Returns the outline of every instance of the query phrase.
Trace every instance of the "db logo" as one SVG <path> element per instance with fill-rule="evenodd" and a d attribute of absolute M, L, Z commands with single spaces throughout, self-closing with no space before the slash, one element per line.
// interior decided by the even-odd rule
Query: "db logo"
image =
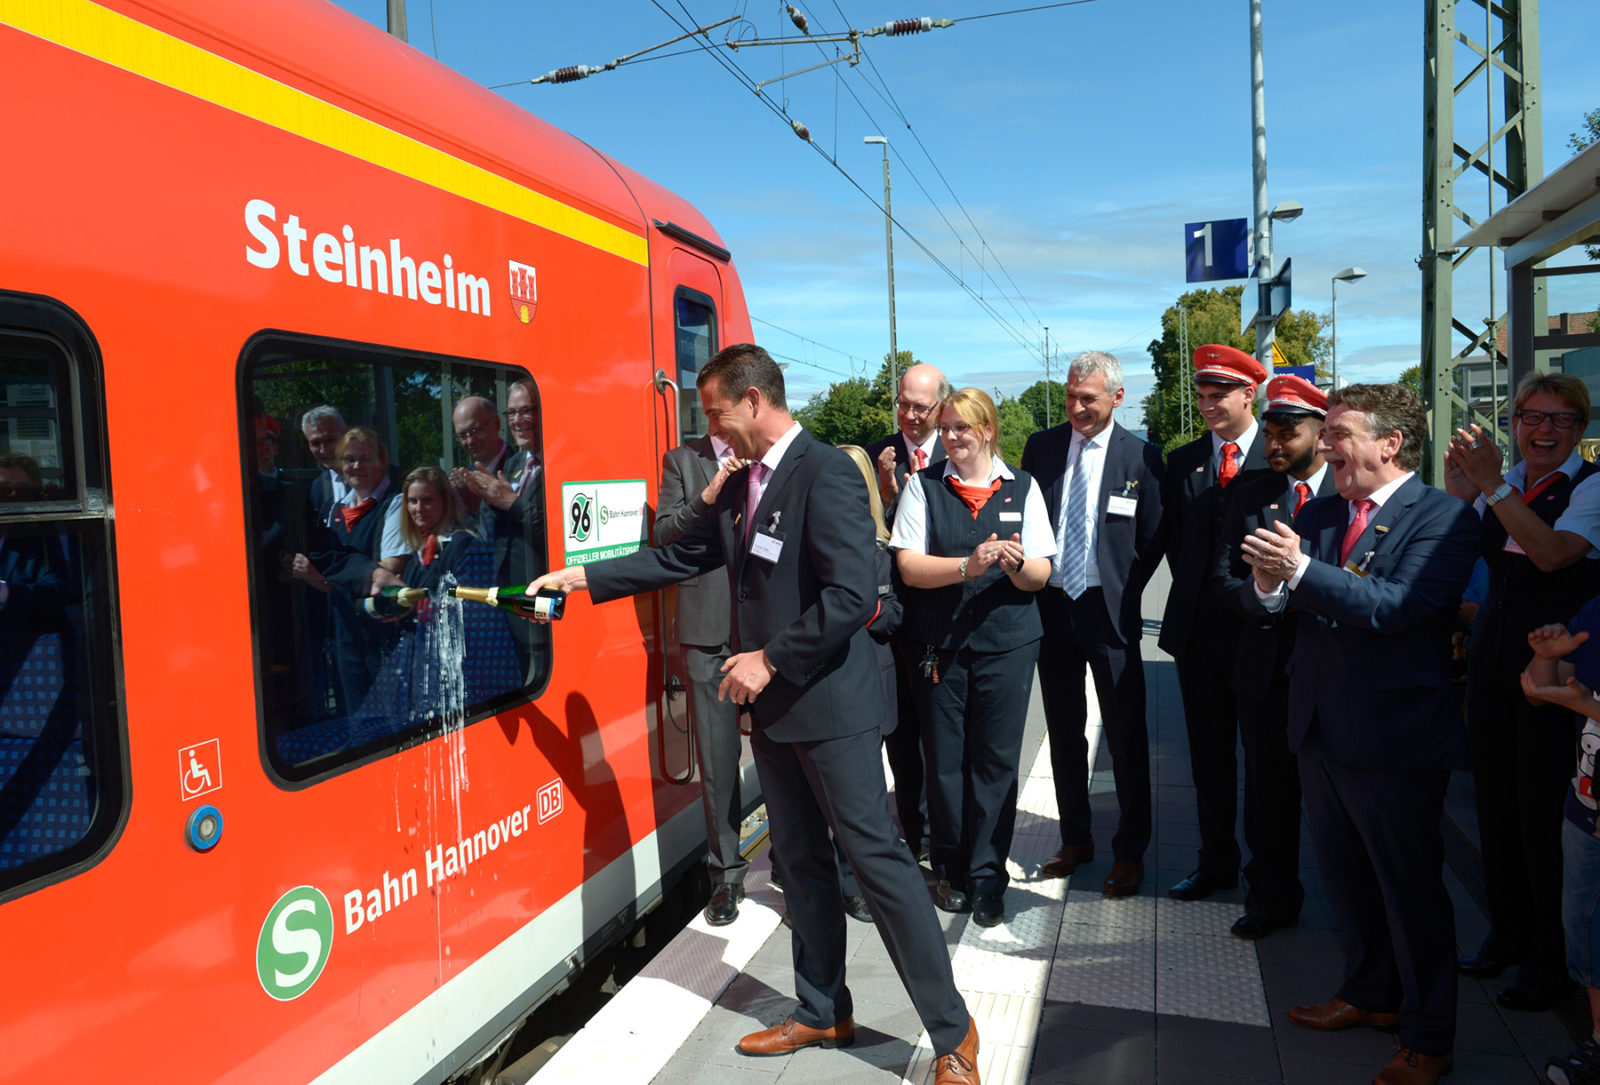
<path fill-rule="evenodd" d="M 539 824 L 543 824 L 561 813 L 563 808 L 563 794 L 561 781 L 557 779 L 539 789 L 536 796 L 537 806 L 537 820 Z"/>

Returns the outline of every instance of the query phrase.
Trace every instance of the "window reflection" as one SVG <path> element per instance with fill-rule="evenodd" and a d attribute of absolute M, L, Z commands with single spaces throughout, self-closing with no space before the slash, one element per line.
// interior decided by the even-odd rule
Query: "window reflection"
<path fill-rule="evenodd" d="M 0 890 L 84 858 L 107 831 L 120 806 L 120 773 L 115 763 L 116 719 L 109 690 L 111 617 L 107 592 L 104 504 L 99 492 L 82 486 L 72 436 L 82 408 L 71 396 L 70 357 L 61 344 L 41 336 L 0 332 Z"/>
<path fill-rule="evenodd" d="M 541 433 L 537 386 L 518 372 L 454 361 L 426 361 L 357 348 L 310 347 L 277 341 L 261 344 L 246 358 L 245 433 L 280 429 L 275 473 L 249 470 L 252 581 L 263 716 L 269 757 L 282 775 L 299 780 L 404 743 L 446 724 L 538 694 L 551 667 L 548 629 L 494 608 L 447 599 L 441 589 L 449 583 L 483 586 L 525 584 L 547 570 Z M 406 606 L 380 593 L 385 586 L 423 588 L 428 595 L 420 605 Z"/>

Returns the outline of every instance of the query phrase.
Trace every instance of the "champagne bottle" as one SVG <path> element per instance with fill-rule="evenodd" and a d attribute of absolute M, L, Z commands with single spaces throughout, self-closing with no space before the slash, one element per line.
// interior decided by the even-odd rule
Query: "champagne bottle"
<path fill-rule="evenodd" d="M 425 598 L 428 593 L 425 588 L 394 585 L 388 585 L 381 588 L 377 595 L 368 597 L 363 600 L 363 607 L 370 616 L 380 619 L 391 619 L 399 616 Z"/>
<path fill-rule="evenodd" d="M 530 619 L 556 620 L 561 618 L 564 611 L 565 593 L 543 588 L 536 596 L 525 595 L 526 584 L 497 587 L 481 588 L 458 586 L 449 588 L 450 594 L 459 598 L 485 603 Z"/>

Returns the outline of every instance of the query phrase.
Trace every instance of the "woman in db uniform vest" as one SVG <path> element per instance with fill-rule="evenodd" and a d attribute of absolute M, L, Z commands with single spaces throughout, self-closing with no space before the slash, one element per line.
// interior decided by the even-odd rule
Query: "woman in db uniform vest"
<path fill-rule="evenodd" d="M 992 399 L 979 389 L 964 387 L 943 402 L 938 429 L 948 457 L 942 473 L 931 470 L 910 475 L 900 498 L 891 544 L 905 586 L 903 630 L 923 736 L 926 761 L 932 866 L 938 879 L 936 903 L 950 913 L 971 910 L 980 926 L 995 926 L 1003 920 L 1006 865 L 1016 814 L 1020 749 L 1042 627 L 1032 595 L 1047 583 L 1056 546 L 1044 501 L 1029 475 L 1010 469 L 998 455 L 999 420 Z"/>

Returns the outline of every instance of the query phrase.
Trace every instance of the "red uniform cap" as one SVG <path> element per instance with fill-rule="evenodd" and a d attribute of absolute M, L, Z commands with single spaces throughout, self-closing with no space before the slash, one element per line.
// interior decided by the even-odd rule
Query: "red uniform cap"
<path fill-rule="evenodd" d="M 1327 411 L 1327 394 L 1303 378 L 1289 373 L 1273 377 L 1266 385 L 1266 404 L 1262 413 L 1309 414 L 1325 418 Z"/>
<path fill-rule="evenodd" d="M 1194 352 L 1193 359 L 1195 367 L 1194 382 L 1201 383 L 1234 384 L 1258 386 L 1268 379 L 1268 372 L 1253 356 L 1226 345 L 1210 344 L 1201 346 Z"/>

